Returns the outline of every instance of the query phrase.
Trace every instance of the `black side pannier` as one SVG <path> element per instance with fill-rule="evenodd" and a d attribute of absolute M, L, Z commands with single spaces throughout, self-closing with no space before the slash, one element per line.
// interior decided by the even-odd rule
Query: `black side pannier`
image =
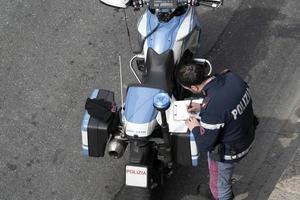
<path fill-rule="evenodd" d="M 105 153 L 105 148 L 109 137 L 109 133 L 110 125 L 113 119 L 116 110 L 114 97 L 114 93 L 110 91 L 106 90 L 99 89 L 95 89 L 87 100 L 85 107 L 86 109 L 82 122 L 81 128 L 82 138 L 82 144 L 83 154 L 87 156 L 96 157 L 103 157 Z"/>

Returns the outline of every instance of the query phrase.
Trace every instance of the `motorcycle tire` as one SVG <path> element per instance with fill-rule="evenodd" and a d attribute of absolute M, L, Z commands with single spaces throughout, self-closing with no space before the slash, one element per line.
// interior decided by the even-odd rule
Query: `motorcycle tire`
<path fill-rule="evenodd" d="M 151 200 L 151 190 L 147 188 L 132 187 L 123 185 L 119 192 L 116 194 L 114 200 Z"/>

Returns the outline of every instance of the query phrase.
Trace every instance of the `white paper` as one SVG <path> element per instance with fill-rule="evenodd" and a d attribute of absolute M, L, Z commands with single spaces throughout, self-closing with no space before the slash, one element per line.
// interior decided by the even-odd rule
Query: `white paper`
<path fill-rule="evenodd" d="M 184 100 L 182 101 L 175 101 L 173 105 L 173 117 L 175 121 L 184 121 L 190 118 L 190 116 L 193 116 L 197 118 L 199 115 L 199 113 L 193 114 L 192 114 L 187 111 L 189 104 L 190 106 L 191 100 Z M 202 103 L 203 99 L 199 99 L 195 100 L 192 100 L 192 102 L 197 103 Z"/>
<path fill-rule="evenodd" d="M 186 133 L 188 128 L 187 127 L 185 123 L 186 120 L 184 119 L 188 119 L 191 114 L 187 112 L 187 108 L 190 103 L 190 100 L 176 101 L 174 97 L 172 97 L 172 99 L 170 107 L 166 112 L 167 121 L 169 126 L 169 132 L 178 133 Z M 180 105 L 180 108 L 175 108 L 178 109 L 176 110 L 181 112 L 179 117 L 184 116 L 181 118 L 177 118 L 177 116 L 175 121 L 174 117 L 174 105 Z M 161 114 L 159 113 L 156 118 L 159 124 L 161 124 Z M 195 103 L 202 103 L 203 99 L 202 98 L 200 99 L 191 100 Z M 195 114 L 195 117 L 198 117 L 198 114 Z M 176 120 L 178 119 L 183 119 L 181 120 Z M 188 116 L 187 118 L 185 117 Z"/>

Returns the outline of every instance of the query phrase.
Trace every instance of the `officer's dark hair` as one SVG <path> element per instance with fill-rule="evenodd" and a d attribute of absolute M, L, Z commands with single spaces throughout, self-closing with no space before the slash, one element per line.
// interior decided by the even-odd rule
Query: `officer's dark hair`
<path fill-rule="evenodd" d="M 208 78 L 206 71 L 207 67 L 208 64 L 205 62 L 201 63 L 203 62 L 190 61 L 190 62 L 179 65 L 179 66 L 176 72 L 176 76 L 178 83 L 182 85 L 190 88 L 192 84 L 193 85 L 197 85 L 200 84 Z"/>

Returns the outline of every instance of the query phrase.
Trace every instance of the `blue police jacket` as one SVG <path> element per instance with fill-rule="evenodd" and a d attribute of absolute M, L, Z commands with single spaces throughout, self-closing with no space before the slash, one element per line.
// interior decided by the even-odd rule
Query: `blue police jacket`
<path fill-rule="evenodd" d="M 200 113 L 200 127 L 196 127 L 191 131 L 194 135 L 197 146 L 199 150 L 212 151 L 217 144 L 223 144 L 224 148 L 224 153 L 222 162 L 234 162 L 239 160 L 245 156 L 251 148 L 254 138 L 254 114 L 253 112 L 251 95 L 247 83 L 238 76 L 231 72 L 215 75 L 213 79 L 203 89 L 205 96 Z"/>

